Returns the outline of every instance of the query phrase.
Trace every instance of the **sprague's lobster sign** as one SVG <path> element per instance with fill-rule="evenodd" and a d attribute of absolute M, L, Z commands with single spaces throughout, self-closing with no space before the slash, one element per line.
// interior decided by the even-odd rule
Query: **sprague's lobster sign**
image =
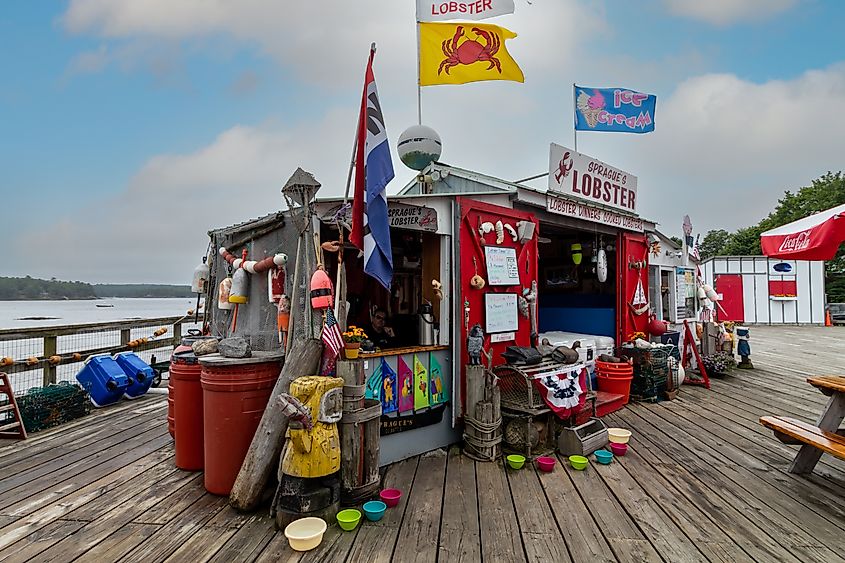
<path fill-rule="evenodd" d="M 552 143 L 550 148 L 549 191 L 559 193 L 592 203 L 600 204 L 627 212 L 636 212 L 637 192 L 637 177 L 603 162 L 565 147 Z"/>

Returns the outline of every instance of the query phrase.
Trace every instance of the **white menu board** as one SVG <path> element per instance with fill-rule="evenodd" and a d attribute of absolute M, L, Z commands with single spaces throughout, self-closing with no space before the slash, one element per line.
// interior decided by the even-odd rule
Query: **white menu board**
<path fill-rule="evenodd" d="M 513 293 L 487 293 L 485 297 L 485 330 L 488 334 L 517 331 L 518 327 L 517 294 Z"/>
<path fill-rule="evenodd" d="M 485 246 L 484 248 L 487 271 L 488 283 L 492 286 L 508 286 L 520 284 L 519 273 L 515 248 L 500 247 L 492 246 Z"/>

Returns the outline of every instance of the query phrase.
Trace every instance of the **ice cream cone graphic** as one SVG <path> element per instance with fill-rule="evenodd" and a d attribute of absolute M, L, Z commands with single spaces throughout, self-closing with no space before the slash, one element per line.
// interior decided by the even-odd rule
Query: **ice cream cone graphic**
<path fill-rule="evenodd" d="M 585 91 L 581 90 L 577 98 L 576 105 L 577 109 L 581 112 L 589 127 L 594 128 L 598 123 L 599 116 L 604 109 L 605 105 L 603 97 L 597 90 L 593 96 L 589 96 Z"/>

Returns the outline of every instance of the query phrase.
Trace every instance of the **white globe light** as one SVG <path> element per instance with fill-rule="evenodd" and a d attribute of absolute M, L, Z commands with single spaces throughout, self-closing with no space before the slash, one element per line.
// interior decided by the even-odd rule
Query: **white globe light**
<path fill-rule="evenodd" d="M 442 153 L 442 146 L 440 136 L 432 128 L 422 125 L 414 125 L 405 130 L 399 137 L 397 148 L 400 159 L 405 165 L 414 170 L 422 170 L 432 162 L 437 161 Z"/>

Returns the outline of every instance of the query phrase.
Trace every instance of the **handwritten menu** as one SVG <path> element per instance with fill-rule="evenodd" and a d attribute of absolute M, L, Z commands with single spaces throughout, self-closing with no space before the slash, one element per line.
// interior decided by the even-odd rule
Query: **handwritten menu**
<path fill-rule="evenodd" d="M 489 334 L 495 333 L 512 332 L 518 330 L 517 294 L 513 293 L 489 293 L 485 295 L 485 331 Z"/>
<path fill-rule="evenodd" d="M 515 248 L 485 246 L 484 251 L 487 270 L 488 283 L 492 286 L 505 286 L 520 285 L 519 272 Z"/>

